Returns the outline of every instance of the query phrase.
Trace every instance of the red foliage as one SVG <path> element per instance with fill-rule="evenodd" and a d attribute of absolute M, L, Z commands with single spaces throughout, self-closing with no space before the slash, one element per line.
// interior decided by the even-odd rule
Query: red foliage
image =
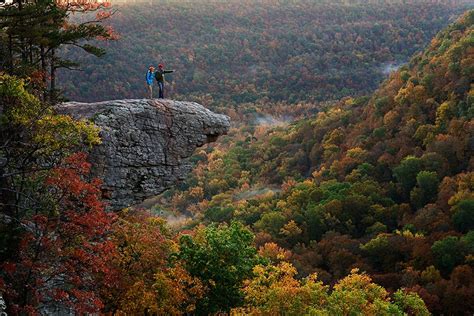
<path fill-rule="evenodd" d="M 25 230 L 21 236 L 16 263 L 4 262 L 1 267 L 6 273 L 5 283 L 6 293 L 5 298 L 13 314 L 19 313 L 36 314 L 37 306 L 41 304 L 45 308 L 69 308 L 80 314 L 98 312 L 103 308 L 103 304 L 96 290 L 100 285 L 107 286 L 117 280 L 109 264 L 116 251 L 115 245 L 108 238 L 108 233 L 115 219 L 115 215 L 105 212 L 104 205 L 100 200 L 100 181 L 96 179 L 89 181 L 83 180 L 90 170 L 90 164 L 86 161 L 87 155 L 82 152 L 69 156 L 60 167 L 54 169 L 44 183 L 53 195 L 60 198 L 41 214 L 35 214 L 23 219 Z"/>

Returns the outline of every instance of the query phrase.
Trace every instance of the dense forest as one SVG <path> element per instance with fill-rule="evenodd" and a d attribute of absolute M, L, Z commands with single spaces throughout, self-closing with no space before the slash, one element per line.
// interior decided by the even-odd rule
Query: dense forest
<path fill-rule="evenodd" d="M 61 84 L 66 96 L 73 100 L 96 101 L 107 99 L 140 98 L 144 96 L 144 76 L 149 65 L 161 62 L 176 72 L 169 76 L 168 95 L 176 99 L 197 100 L 210 107 L 228 108 L 232 105 L 248 102 L 282 102 L 291 103 L 333 100 L 348 96 L 357 96 L 373 91 L 389 71 L 408 61 L 414 53 L 424 48 L 435 34 L 472 5 L 455 2 L 437 3 L 418 1 L 382 1 L 369 5 L 362 2 L 310 1 L 197 1 L 160 1 L 149 4 L 119 6 L 110 23 L 120 36 L 120 40 L 107 43 L 107 55 L 100 59 L 83 55 L 79 57 L 73 48 L 66 49 L 63 54 L 81 59 L 82 71 L 61 73 Z"/>
<path fill-rule="evenodd" d="M 84 314 L 145 315 L 431 315 L 471 315 L 474 311 L 474 87 L 474 10 L 467 11 L 431 39 L 453 14 L 461 13 L 463 6 L 454 2 L 449 5 L 389 2 L 368 5 L 302 1 L 280 2 L 275 1 L 204 4 L 200 8 L 176 1 L 159 2 L 165 9 L 159 15 L 131 5 L 116 14 L 100 5 L 63 6 L 52 0 L 22 1 L 0 10 L 0 270 L 0 311 L 12 315 Z M 91 178 L 87 152 L 101 142 L 99 130 L 92 122 L 57 113 L 55 106 L 63 96 L 57 89 L 57 70 L 76 67 L 82 61 L 85 72 L 62 72 L 59 78 L 75 78 L 62 84 L 69 96 L 131 97 L 142 89 L 143 71 L 151 61 L 139 56 L 145 47 L 126 41 L 129 33 L 143 40 L 152 34 L 166 37 L 166 47 L 189 57 L 173 59 L 176 54 L 159 55 L 157 43 L 155 57 L 178 71 L 171 81 L 174 96 L 184 96 L 220 108 L 226 103 L 248 102 L 242 109 L 225 109 L 238 123 L 217 145 L 204 147 L 191 158 L 195 168 L 183 183 L 158 198 L 158 205 L 149 210 L 135 207 L 108 213 L 102 200 L 101 179 Z M 392 73 L 371 96 L 359 96 L 373 88 L 382 77 L 377 71 L 381 63 L 402 61 L 427 43 L 428 48 L 414 55 L 408 63 Z M 318 64 L 311 64 L 317 55 L 325 77 L 306 86 L 299 86 L 306 61 L 309 81 Z M 128 55 L 121 68 L 83 57 L 87 54 L 102 56 L 105 48 L 115 60 Z M 132 20 L 109 27 L 109 18 L 127 21 L 126 10 L 142 12 Z M 314 44 L 332 48 L 331 53 L 310 55 Z M 188 29 L 200 30 L 199 45 L 185 35 Z M 120 80 L 136 71 L 136 81 Z M 314 105 L 312 100 L 343 99 Z M 261 30 L 257 37 L 239 35 Z M 328 27 L 331 37 L 316 30 Z M 291 69 L 292 84 L 283 76 Z M 130 53 L 117 53 L 122 44 Z M 142 26 L 150 29 L 148 33 L 139 32 Z M 280 58 L 288 68 L 280 69 Z M 374 42 L 381 40 L 386 50 Z M 186 44 L 193 50 L 181 51 Z"/>
<path fill-rule="evenodd" d="M 433 313 L 448 315 L 469 315 L 474 311 L 474 272 L 473 267 L 474 245 L 474 154 L 474 93 L 472 84 L 474 77 L 474 10 L 436 36 L 426 51 L 413 57 L 409 63 L 396 72 L 370 97 L 346 98 L 320 112 L 313 118 L 290 123 L 270 122 L 277 127 L 268 128 L 268 122 L 237 128 L 218 146 L 201 150 L 195 157 L 196 166 L 191 177 L 178 188 L 165 193 L 157 210 L 171 218 L 169 211 L 190 216 L 180 220 L 191 227 L 197 222 L 227 222 L 238 221 L 250 227 L 256 235 L 255 243 L 261 253 L 277 261 L 291 261 L 301 278 L 317 271 L 319 279 L 331 285 L 355 268 L 368 272 L 375 282 L 393 291 L 403 287 L 419 294 Z"/>

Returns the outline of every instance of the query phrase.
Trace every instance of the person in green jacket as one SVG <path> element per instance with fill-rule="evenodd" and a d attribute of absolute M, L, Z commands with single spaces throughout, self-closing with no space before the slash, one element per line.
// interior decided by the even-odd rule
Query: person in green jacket
<path fill-rule="evenodd" d="M 158 85 L 159 93 L 159 98 L 164 98 L 164 83 L 165 81 L 164 74 L 171 73 L 175 71 L 173 70 L 164 70 L 164 65 L 160 63 L 158 66 L 158 70 L 155 73 L 155 77 L 157 81 Z"/>

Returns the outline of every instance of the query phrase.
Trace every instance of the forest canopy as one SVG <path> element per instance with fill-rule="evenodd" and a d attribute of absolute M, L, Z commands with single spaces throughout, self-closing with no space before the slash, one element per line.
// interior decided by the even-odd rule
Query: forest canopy
<path fill-rule="evenodd" d="M 188 2 L 163 1 L 161 15 L 147 12 L 147 5 L 125 7 L 115 23 L 124 44 L 100 41 L 117 37 L 102 23 L 107 15 L 87 13 L 97 21 L 65 20 L 71 11 L 51 0 L 15 3 L 0 12 L 0 257 L 0 310 L 12 315 L 73 314 L 168 315 L 190 314 L 307 315 L 472 315 L 474 311 L 474 10 L 469 10 L 432 38 L 454 15 L 470 5 L 458 1 L 447 4 L 389 1 L 367 6 L 363 2 L 283 1 L 202 3 L 196 10 Z M 241 119 L 217 145 L 203 147 L 190 159 L 195 169 L 182 183 L 159 197 L 159 204 L 150 210 L 134 207 L 114 212 L 106 211 L 100 179 L 93 178 L 87 152 L 103 141 L 95 123 L 58 113 L 55 106 L 62 96 L 56 88 L 56 69 L 75 67 L 82 59 L 85 72 L 62 73 L 64 87 L 72 97 L 131 97 L 143 87 L 143 70 L 156 59 L 182 69 L 169 81 L 175 95 L 208 102 Z M 358 96 L 372 90 L 381 79 L 380 64 L 406 60 L 414 51 L 419 51 L 368 96 Z M 111 52 L 108 60 L 89 62 L 67 46 L 78 46 L 84 52 L 102 56 L 105 48 Z M 311 101 L 343 98 L 315 106 Z M 116 58 L 120 67 L 109 63 Z"/>
<path fill-rule="evenodd" d="M 252 228 L 259 253 L 276 262 L 288 261 L 296 268 L 296 272 L 285 266 L 264 273 L 268 278 L 274 273 L 292 282 L 292 276 L 309 277 L 316 271 L 320 280 L 333 285 L 356 268 L 367 272 L 376 283 L 394 292 L 401 288 L 418 293 L 433 314 L 462 315 L 474 312 L 473 246 L 474 226 L 474 154 L 472 144 L 474 137 L 473 45 L 474 27 L 474 11 L 471 10 L 436 36 L 427 50 L 414 56 L 409 63 L 397 71 L 370 97 L 347 98 L 326 107 L 314 117 L 290 123 L 245 125 L 234 129 L 219 145 L 202 150 L 195 157 L 196 164 L 191 177 L 178 187 L 164 194 L 159 208 L 190 215 L 189 224 L 239 221 Z M 275 301 L 265 307 L 274 297 L 264 291 L 259 294 L 257 281 L 249 281 L 251 301 L 263 304 L 248 310 L 257 313 L 272 310 L 280 305 Z M 304 298 L 306 286 L 320 286 L 310 280 L 293 284 Z M 270 286 L 277 296 L 282 293 Z"/>
<path fill-rule="evenodd" d="M 373 91 L 389 72 L 409 60 L 412 55 L 425 47 L 436 33 L 472 5 L 454 2 L 449 3 L 383 1 L 367 5 L 361 2 L 305 1 L 159 1 L 152 4 L 142 3 L 136 5 L 118 6 L 118 11 L 109 22 L 120 36 L 120 41 L 107 43 L 107 55 L 100 59 L 77 55 L 75 49 L 64 50 L 64 55 L 77 57 L 82 63 L 83 71 L 61 73 L 61 84 L 66 96 L 77 101 L 97 101 L 105 99 L 140 98 L 145 97 L 144 78 L 148 65 L 162 63 L 176 72 L 169 76 L 168 95 L 172 98 L 201 101 L 206 106 L 227 108 L 234 104 L 250 102 L 283 102 L 294 104 L 303 101 L 310 102 L 339 99 L 348 96 L 359 96 Z"/>

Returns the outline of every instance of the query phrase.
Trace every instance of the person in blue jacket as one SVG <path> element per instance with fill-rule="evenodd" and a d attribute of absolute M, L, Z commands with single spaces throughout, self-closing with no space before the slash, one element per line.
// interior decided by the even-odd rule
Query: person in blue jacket
<path fill-rule="evenodd" d="M 149 69 L 146 74 L 146 84 L 150 100 L 151 99 L 153 98 L 153 83 L 155 76 L 154 67 L 150 65 Z"/>

